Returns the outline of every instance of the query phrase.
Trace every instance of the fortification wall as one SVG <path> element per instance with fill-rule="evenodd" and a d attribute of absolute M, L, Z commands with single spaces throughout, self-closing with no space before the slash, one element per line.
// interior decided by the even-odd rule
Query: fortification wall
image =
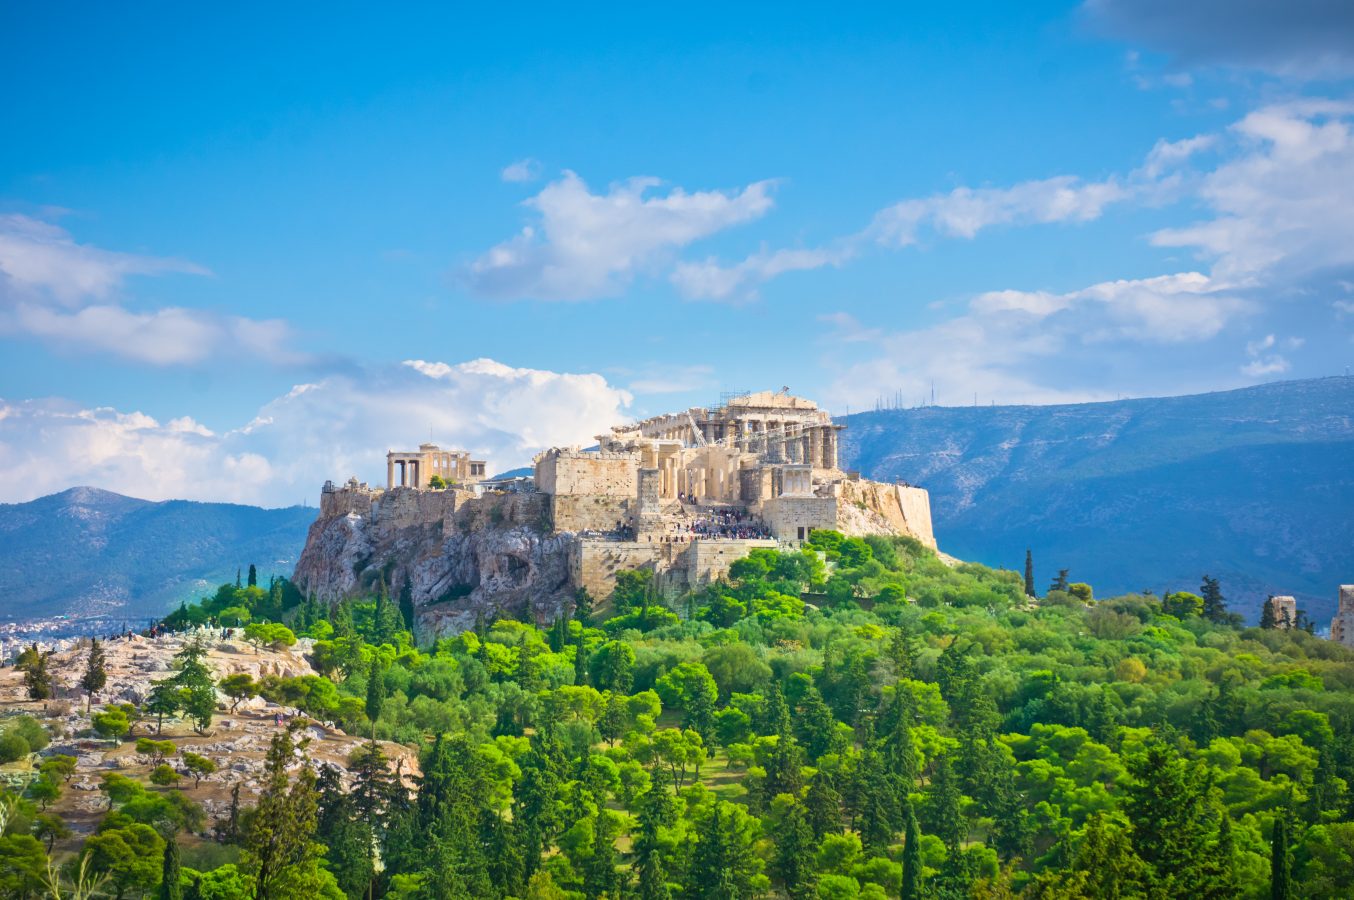
<path fill-rule="evenodd" d="M 838 502 L 836 497 L 782 497 L 769 498 L 762 503 L 761 517 L 776 537 L 782 540 L 803 540 L 812 529 L 830 529 L 838 527 Z"/>
<path fill-rule="evenodd" d="M 665 596 L 671 598 L 726 576 L 732 563 L 745 556 L 755 547 L 777 547 L 777 541 L 767 539 L 747 540 L 703 540 L 681 543 L 640 541 L 624 542 L 578 539 L 571 553 L 570 580 L 577 587 L 585 587 L 597 602 L 605 601 L 614 589 L 616 573 L 624 569 L 653 568 L 656 573 L 658 591 Z"/>
<path fill-rule="evenodd" d="M 538 490 L 546 494 L 561 495 L 579 494 L 630 498 L 636 494 L 637 454 L 628 452 L 553 450 L 540 455 L 537 459 L 535 469 L 535 482 Z"/>
<path fill-rule="evenodd" d="M 632 499 L 612 496 L 584 495 L 564 495 L 550 497 L 554 530 L 561 532 L 574 532 L 587 530 L 610 531 L 628 522 Z"/>
<path fill-rule="evenodd" d="M 382 492 L 356 488 L 341 488 L 333 490 L 326 490 L 322 492 L 320 500 L 320 518 L 328 518 L 353 514 L 365 517 L 371 514 L 373 502 Z"/>
<path fill-rule="evenodd" d="M 775 548 L 778 544 L 776 540 L 762 539 L 754 540 L 721 540 L 699 541 L 694 543 L 687 555 L 687 581 L 690 588 L 699 587 L 726 576 L 733 562 L 744 557 L 753 549 L 758 547 Z"/>

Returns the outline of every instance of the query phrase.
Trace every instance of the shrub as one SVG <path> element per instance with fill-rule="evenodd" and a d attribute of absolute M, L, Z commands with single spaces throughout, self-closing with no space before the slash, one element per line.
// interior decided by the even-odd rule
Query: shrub
<path fill-rule="evenodd" d="M 14 762 L 27 756 L 31 751 L 29 746 L 22 736 L 12 731 L 8 731 L 0 735 L 0 763 Z"/>
<path fill-rule="evenodd" d="M 149 776 L 151 783 L 162 786 L 170 786 L 175 784 L 180 780 L 180 776 L 169 764 L 161 763 L 152 770 Z"/>

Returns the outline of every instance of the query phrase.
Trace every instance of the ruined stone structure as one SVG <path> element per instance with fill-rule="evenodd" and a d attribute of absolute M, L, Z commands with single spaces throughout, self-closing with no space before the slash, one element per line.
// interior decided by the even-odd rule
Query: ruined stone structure
<path fill-rule="evenodd" d="M 477 613 L 529 613 L 542 623 L 567 610 L 580 587 L 605 602 L 621 569 L 650 568 L 660 591 L 671 597 L 724 576 L 733 562 L 757 547 L 796 546 L 817 529 L 834 529 L 850 535 L 905 534 L 935 549 L 927 491 L 913 486 L 868 481 L 838 468 L 838 432 L 843 428 L 813 402 L 781 391 L 733 395 L 714 407 L 692 409 L 613 428 L 593 449 L 552 448 L 536 455 L 532 480 L 483 484 L 485 463 L 427 444 L 416 453 L 389 453 L 387 490 L 381 491 L 351 478 L 342 488 L 326 482 L 320 509 L 293 579 L 301 589 L 325 600 L 362 593 L 383 575 L 392 591 L 409 590 L 424 628 L 440 633 L 471 627 Z M 446 491 L 425 489 L 433 473 L 456 485 Z"/>
<path fill-rule="evenodd" d="M 1330 635 L 1331 639 L 1348 647 L 1354 648 L 1354 584 L 1339 586 L 1338 610 L 1332 621 Z"/>
<path fill-rule="evenodd" d="M 1278 628 L 1292 628 L 1297 622 L 1297 605 L 1294 596 L 1280 595 L 1271 597 L 1271 603 Z"/>
<path fill-rule="evenodd" d="M 486 477 L 486 462 L 472 459 L 469 451 L 443 450 L 435 444 L 425 443 L 416 451 L 390 451 L 387 455 L 387 490 L 399 486 L 421 488 L 428 487 L 433 476 L 439 476 L 445 483 L 463 485 L 478 482 Z M 395 481 L 398 470 L 399 482 Z"/>

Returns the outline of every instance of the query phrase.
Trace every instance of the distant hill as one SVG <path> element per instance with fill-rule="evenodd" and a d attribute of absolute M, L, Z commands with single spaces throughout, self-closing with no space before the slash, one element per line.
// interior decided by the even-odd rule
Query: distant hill
<path fill-rule="evenodd" d="M 0 621 L 61 614 L 98 614 L 155 615 L 222 582 L 234 579 L 237 567 L 255 562 L 262 580 L 271 574 L 290 575 L 317 510 L 303 507 L 268 509 L 233 504 L 180 501 L 151 502 L 89 487 L 78 487 L 23 504 L 0 504 Z"/>
<path fill-rule="evenodd" d="M 1192 396 L 1053 406 L 923 408 L 854 414 L 843 419 L 842 465 L 883 481 L 900 478 L 930 489 L 936 533 L 942 549 L 959 557 L 1015 569 L 1022 569 L 1026 547 L 1033 549 L 1038 589 L 1043 591 L 1059 568 L 1070 568 L 1072 580 L 1090 580 L 1098 594 L 1162 588 L 1197 590 L 1202 573 L 1219 577 L 1232 606 L 1254 620 L 1267 593 L 1294 594 L 1324 628 L 1335 610 L 1337 584 L 1354 582 L 1354 377 L 1331 377 Z"/>

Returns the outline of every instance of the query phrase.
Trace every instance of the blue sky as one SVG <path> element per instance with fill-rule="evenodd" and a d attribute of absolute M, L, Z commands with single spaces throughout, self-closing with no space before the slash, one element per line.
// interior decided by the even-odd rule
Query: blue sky
<path fill-rule="evenodd" d="M 381 477 L 380 453 L 432 437 L 516 466 L 544 443 L 582 443 L 613 420 L 714 400 L 722 390 L 789 386 L 842 412 L 897 394 L 918 403 L 934 383 L 941 404 L 1046 402 L 1179 393 L 1341 372 L 1354 355 L 1354 19 L 1341 3 L 1097 0 L 1085 4 L 682 5 L 681 9 L 433 6 L 384 14 L 359 6 L 241 6 L 219 16 L 177 5 L 12 5 L 0 18 L 0 354 L 0 500 L 21 500 L 83 482 L 137 494 L 287 504 L 312 495 L 324 477 Z"/>

